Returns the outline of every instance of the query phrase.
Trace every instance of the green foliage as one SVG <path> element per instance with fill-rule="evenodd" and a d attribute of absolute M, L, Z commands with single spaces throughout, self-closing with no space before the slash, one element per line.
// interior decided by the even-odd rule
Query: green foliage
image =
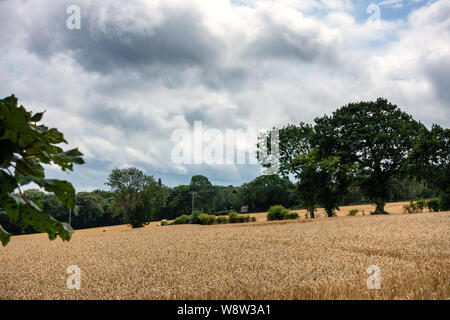
<path fill-rule="evenodd" d="M 205 213 L 198 215 L 198 223 L 202 225 L 211 225 L 216 223 L 216 216 L 214 215 L 203 214 Z"/>
<path fill-rule="evenodd" d="M 161 224 L 161 226 L 165 226 L 169 225 L 168 221 L 165 219 L 161 220 L 160 226 Z"/>
<path fill-rule="evenodd" d="M 440 211 L 449 211 L 450 209 L 450 194 L 447 192 L 442 192 L 439 198 L 439 207 Z"/>
<path fill-rule="evenodd" d="M 187 185 L 181 185 L 173 188 L 169 190 L 167 200 L 167 204 L 164 210 L 164 218 L 168 219 L 172 219 L 176 218 L 179 214 L 190 214 L 192 209 L 192 204 L 191 200 L 190 187 Z"/>
<path fill-rule="evenodd" d="M 297 204 L 298 200 L 294 184 L 287 178 L 282 178 L 277 175 L 263 175 L 256 178 L 252 181 L 241 186 L 236 193 L 236 194 L 233 204 L 233 209 L 239 211 L 242 206 L 247 205 L 249 206 L 250 212 L 258 212 L 267 210 L 272 205 L 277 204 L 281 204 L 288 207 Z"/>
<path fill-rule="evenodd" d="M 360 211 L 357 209 L 353 209 L 349 211 L 349 216 L 354 216 Z"/>
<path fill-rule="evenodd" d="M 288 209 L 281 205 L 273 205 L 275 206 L 271 206 L 267 214 L 267 221 L 278 220 L 297 219 L 299 215 L 297 214 L 299 213 L 289 211 Z"/>
<path fill-rule="evenodd" d="M 427 204 L 425 200 L 421 199 L 422 200 L 418 200 L 415 202 L 418 212 L 421 212 L 421 214 L 426 207 L 426 203 Z"/>
<path fill-rule="evenodd" d="M 220 224 L 226 224 L 230 223 L 229 218 L 228 216 L 221 216 L 217 217 L 217 223 Z"/>
<path fill-rule="evenodd" d="M 427 207 L 430 211 L 431 212 L 438 212 L 440 208 L 440 206 L 439 199 L 435 198 L 437 199 L 431 199 L 427 201 Z"/>
<path fill-rule="evenodd" d="M 194 208 L 209 212 L 213 211 L 213 202 L 215 191 L 213 186 L 206 176 L 198 175 L 194 175 L 191 179 L 189 190 L 191 192 L 195 192 L 194 204 Z"/>
<path fill-rule="evenodd" d="M 76 195 L 76 204 L 78 208 L 72 215 L 72 226 L 77 229 L 102 226 L 103 218 L 105 214 L 103 202 L 104 201 L 102 197 L 93 193 L 87 192 L 81 192 Z"/>
<path fill-rule="evenodd" d="M 291 173 L 298 181 L 296 186 L 298 191 L 297 197 L 308 210 L 312 219 L 315 215 L 315 206 L 319 204 L 324 206 L 329 216 L 334 215 L 334 211 L 345 194 L 350 183 L 350 173 L 351 165 L 342 162 L 338 156 L 331 156 L 317 150 L 319 140 L 314 126 L 301 123 L 298 126 L 292 125 L 279 129 L 279 152 L 280 172 L 284 177 Z M 291 208 L 292 204 L 291 205 L 281 204 Z M 258 145 L 258 153 L 262 147 Z"/>
<path fill-rule="evenodd" d="M 178 217 L 174 220 L 173 224 L 190 224 L 192 221 L 192 216 L 184 214 Z"/>
<path fill-rule="evenodd" d="M 251 220 L 249 215 L 241 215 L 233 212 L 231 213 L 230 213 L 228 217 L 229 217 L 229 222 L 232 223 L 241 223 L 250 222 L 250 220 Z"/>
<path fill-rule="evenodd" d="M 33 182 L 47 191 L 54 194 L 57 200 L 73 211 L 75 205 L 75 191 L 72 185 L 67 181 L 51 179 L 46 179 L 43 164 L 59 166 L 63 171 L 73 170 L 73 164 L 83 164 L 82 154 L 77 149 L 73 149 L 65 151 L 58 145 L 67 142 L 61 132 L 54 128 L 49 128 L 39 123 L 43 117 L 44 112 L 33 114 L 27 111 L 23 106 L 17 107 L 17 98 L 13 96 L 0 100 L 0 212 L 7 215 L 10 223 L 19 225 L 22 230 L 30 228 L 38 232 L 46 232 L 52 241 L 58 236 L 64 240 L 70 240 L 72 229 L 68 224 L 57 221 L 49 213 L 45 212 L 42 203 L 28 199 L 21 190 L 21 187 Z M 4 246 L 9 242 L 11 234 L 0 226 L 0 240 Z M 18 194 L 13 193 L 18 189 Z"/>
<path fill-rule="evenodd" d="M 124 223 L 130 224 L 134 228 L 139 228 L 149 223 L 155 216 L 158 211 L 165 206 L 166 198 L 166 194 L 161 185 L 158 184 L 152 176 L 147 176 L 140 170 L 136 168 L 130 167 L 122 169 L 114 169 L 109 176 L 106 184 L 109 185 L 114 193 L 114 199 L 111 205 L 111 210 L 113 214 L 122 218 Z"/>
<path fill-rule="evenodd" d="M 223 210 L 225 211 L 220 211 L 213 213 L 218 216 L 227 215 L 230 213 L 237 213 L 236 211 L 232 210 Z"/>
<path fill-rule="evenodd" d="M 212 202 L 213 209 L 215 212 L 220 211 L 227 211 L 227 203 L 224 196 L 223 192 L 218 192 L 214 198 L 213 199 L 213 204 Z"/>
<path fill-rule="evenodd" d="M 295 168 L 296 176 L 299 180 L 297 187 L 300 192 L 300 199 L 307 204 L 311 217 L 314 218 L 314 207 L 318 204 L 323 206 L 328 216 L 331 217 L 335 215 L 335 209 L 338 209 L 338 205 L 342 200 L 343 195 L 346 193 L 350 180 L 350 167 L 341 162 L 339 157 L 331 156 L 324 158 L 320 158 L 317 151 L 313 150 L 307 154 L 297 157 L 291 163 L 291 167 Z"/>
<path fill-rule="evenodd" d="M 297 212 L 294 212 L 290 211 L 286 214 L 285 219 L 289 220 L 293 220 L 298 219 L 299 215 Z"/>
<path fill-rule="evenodd" d="M 231 223 L 235 223 L 238 219 L 238 214 L 234 212 L 230 213 L 229 212 L 228 218 L 229 216 L 229 222 Z"/>
<path fill-rule="evenodd" d="M 409 205 L 404 205 L 404 213 L 412 214 L 413 213 L 418 213 L 419 211 L 419 209 L 417 203 L 411 200 Z"/>
<path fill-rule="evenodd" d="M 267 219 L 268 221 L 275 220 L 284 220 L 286 215 L 288 214 L 289 210 L 284 207 L 285 206 L 279 205 L 273 205 L 275 206 L 271 206 L 267 214 Z"/>
<path fill-rule="evenodd" d="M 437 125 L 433 125 L 431 130 L 422 130 L 416 141 L 412 155 L 412 163 L 410 167 L 410 172 L 415 175 L 423 179 L 427 180 L 430 185 L 437 187 L 440 191 L 441 210 L 450 210 L 450 129 L 444 129 Z"/>
<path fill-rule="evenodd" d="M 205 213 L 201 210 L 194 210 L 192 214 L 191 215 L 191 223 L 196 224 L 200 223 L 199 218 L 200 214 L 201 215 Z"/>
<path fill-rule="evenodd" d="M 405 176 L 412 161 L 413 150 L 418 136 L 426 129 L 423 125 L 414 120 L 411 116 L 401 111 L 397 106 L 390 103 L 385 99 L 380 98 L 375 101 L 355 103 L 351 103 L 333 112 L 332 117 L 326 116 L 315 119 L 315 137 L 320 157 L 331 156 L 339 157 L 340 162 L 358 166 L 358 183 L 361 189 L 376 205 L 375 214 L 385 213 L 384 206 L 390 194 L 390 179 Z"/>

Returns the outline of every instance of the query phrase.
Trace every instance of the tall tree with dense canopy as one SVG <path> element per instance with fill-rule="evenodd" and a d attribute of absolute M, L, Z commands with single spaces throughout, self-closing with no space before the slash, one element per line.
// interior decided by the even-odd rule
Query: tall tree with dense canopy
<path fill-rule="evenodd" d="M 321 154 L 317 150 L 317 141 L 315 129 L 312 125 L 301 123 L 298 125 L 288 125 L 278 130 L 279 132 L 279 174 L 285 177 L 292 174 L 297 180 L 297 184 L 298 196 L 301 201 L 303 206 L 307 208 L 311 218 L 315 218 L 315 206 L 322 205 L 329 216 L 333 216 L 336 209 L 344 196 L 350 183 L 350 166 L 341 162 L 339 157 L 327 155 L 319 156 Z"/>
<path fill-rule="evenodd" d="M 379 98 L 375 101 L 351 103 L 338 109 L 330 116 L 325 116 L 315 119 L 316 142 L 321 157 L 328 156 L 337 156 L 345 163 L 356 164 L 358 168 L 359 184 L 362 190 L 376 205 L 375 215 L 385 213 L 384 206 L 390 194 L 390 180 L 394 177 L 398 178 L 407 175 L 413 149 L 418 137 L 426 128 L 420 123 L 414 120 L 412 116 L 402 111 L 395 105 L 382 98 Z"/>
<path fill-rule="evenodd" d="M 441 210 L 450 210 L 450 129 L 445 129 L 437 125 L 433 125 L 431 130 L 422 131 L 415 145 L 412 157 L 413 161 L 411 167 L 412 174 L 426 180 L 432 185 L 437 187 L 441 191 L 440 204 Z"/>
<path fill-rule="evenodd" d="M 114 169 L 109 176 L 106 184 L 111 187 L 114 194 L 114 199 L 111 206 L 113 214 L 121 217 L 123 222 L 130 225 L 134 228 L 142 227 L 150 222 L 156 214 L 165 204 L 165 194 L 160 186 L 152 176 L 145 175 L 143 171 L 133 167 L 129 167 L 122 169 Z"/>
<path fill-rule="evenodd" d="M 194 192 L 194 210 L 197 209 L 202 210 L 210 213 L 213 209 L 213 201 L 215 194 L 215 190 L 212 184 L 208 179 L 208 178 L 202 175 L 195 175 L 191 177 L 190 186 L 190 193 Z"/>
<path fill-rule="evenodd" d="M 311 218 L 315 218 L 315 207 L 317 204 L 323 206 L 328 217 L 335 216 L 335 210 L 339 209 L 339 205 L 343 199 L 351 182 L 352 174 L 351 168 L 346 164 L 341 162 L 339 157 L 331 156 L 324 158 L 319 158 L 315 149 L 308 153 L 301 155 L 293 159 L 290 164 L 297 179 L 297 188 L 299 191 L 299 196 L 302 202 L 306 206 Z"/>
<path fill-rule="evenodd" d="M 46 179 L 43 164 L 52 164 L 58 166 L 64 171 L 73 169 L 73 164 L 83 164 L 82 154 L 76 149 L 65 151 L 57 145 L 67 142 L 61 132 L 54 128 L 49 128 L 39 123 L 43 117 L 43 112 L 33 114 L 29 112 L 22 106 L 18 107 L 15 95 L 0 100 L 0 214 L 6 214 L 11 222 L 19 225 L 23 228 L 31 228 L 39 232 L 46 232 L 52 241 L 58 236 L 64 240 L 70 240 L 72 229 L 68 224 L 55 220 L 50 214 L 46 213 L 40 201 L 30 201 L 22 191 L 22 187 L 32 182 L 49 192 L 54 193 L 56 199 L 73 211 L 75 204 L 75 191 L 70 182 L 53 179 Z M 9 242 L 11 234 L 0 226 L 0 240 L 4 246 Z"/>

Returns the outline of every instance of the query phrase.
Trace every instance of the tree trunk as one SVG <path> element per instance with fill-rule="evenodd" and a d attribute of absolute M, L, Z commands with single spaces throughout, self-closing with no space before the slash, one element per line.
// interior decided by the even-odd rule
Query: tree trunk
<path fill-rule="evenodd" d="M 384 199 L 377 199 L 376 202 L 376 208 L 374 214 L 386 214 L 388 213 L 384 210 L 385 204 L 385 203 Z"/>
<path fill-rule="evenodd" d="M 313 219 L 315 218 L 314 205 L 310 205 L 309 208 L 309 210 L 310 218 Z"/>

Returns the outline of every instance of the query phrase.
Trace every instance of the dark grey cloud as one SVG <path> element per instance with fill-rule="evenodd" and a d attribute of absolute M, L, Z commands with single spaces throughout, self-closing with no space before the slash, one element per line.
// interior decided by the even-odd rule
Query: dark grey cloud
<path fill-rule="evenodd" d="M 155 25 L 148 24 L 129 29 L 126 23 L 138 19 L 150 22 L 152 18 L 139 11 L 128 20 L 118 22 L 113 19 L 107 19 L 103 22 L 99 22 L 98 12 L 87 4 L 81 7 L 81 16 L 82 26 L 80 30 L 67 30 L 66 25 L 66 20 L 68 16 L 65 11 L 71 1 L 64 1 L 56 3 L 45 20 L 39 21 L 28 35 L 28 50 L 42 57 L 48 58 L 61 52 L 71 52 L 76 61 L 87 71 L 93 71 L 107 74 L 122 69 L 141 69 L 154 64 L 175 66 L 196 65 L 206 64 L 218 57 L 222 46 L 221 40 L 213 36 L 202 24 L 202 18 L 197 10 L 187 7 L 180 9 L 166 8 L 162 9 L 163 21 Z M 113 9 L 108 15 L 122 14 Z"/>
<path fill-rule="evenodd" d="M 386 97 L 427 124 L 435 122 L 445 125 L 449 123 L 449 14 L 449 1 L 439 1 L 425 6 L 400 23 L 386 23 L 381 30 L 368 30 L 364 24 L 358 24 L 342 4 L 348 1 L 331 1 L 328 5 L 336 5 L 335 16 L 327 17 L 331 9 L 322 1 L 310 0 L 301 4 L 312 10 L 300 13 L 294 1 L 272 1 L 252 0 L 233 5 L 226 0 L 212 2 L 192 0 L 113 1 L 63 0 L 0 1 L 0 42 L 9 44 L 0 47 L 0 92 L 5 96 L 15 92 L 24 105 L 34 110 L 47 109 L 45 122 L 60 129 L 71 144 L 85 152 L 86 165 L 77 168 L 69 178 L 79 188 L 103 187 L 110 169 L 134 164 L 170 185 L 188 183 L 192 174 L 204 174 L 214 182 L 224 184 L 237 184 L 250 180 L 260 173 L 256 165 L 216 166 L 176 165 L 170 159 L 172 146 L 171 133 L 180 128 L 192 130 L 193 122 L 202 120 L 204 128 L 214 128 L 223 132 L 227 129 L 260 129 L 313 119 L 349 102 Z M 66 29 L 67 5 L 80 5 L 82 18 L 81 30 Z"/>
<path fill-rule="evenodd" d="M 289 21 L 275 21 L 268 13 L 264 13 L 261 18 L 261 28 L 255 38 L 248 44 L 248 53 L 254 55 L 258 58 L 263 59 L 278 59 L 282 60 L 289 59 L 297 60 L 304 63 L 320 62 L 331 65 L 337 63 L 339 59 L 339 53 L 338 48 L 340 47 L 338 39 L 328 39 L 326 32 L 332 32 L 314 21 L 306 21 L 306 27 L 299 27 L 301 20 L 306 20 L 301 13 L 298 13 L 297 21 L 287 20 Z"/>

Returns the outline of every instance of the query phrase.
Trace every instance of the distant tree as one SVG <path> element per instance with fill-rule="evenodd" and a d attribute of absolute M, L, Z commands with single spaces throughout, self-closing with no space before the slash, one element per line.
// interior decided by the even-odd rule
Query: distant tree
<path fill-rule="evenodd" d="M 179 185 L 169 190 L 166 203 L 166 207 L 161 211 L 162 215 L 161 214 L 160 219 L 173 219 L 184 214 L 190 215 L 191 211 L 191 200 L 190 187 L 187 185 Z"/>
<path fill-rule="evenodd" d="M 328 216 L 331 217 L 335 215 L 335 211 L 343 199 L 351 182 L 350 168 L 343 164 L 338 157 L 319 158 L 316 151 L 313 150 L 308 153 L 295 158 L 290 164 L 297 180 L 298 180 L 297 187 L 299 191 L 299 196 L 301 200 L 306 206 L 311 218 L 315 218 L 315 206 L 319 205 L 323 206 Z"/>
<path fill-rule="evenodd" d="M 222 211 L 227 210 L 227 204 L 224 195 L 223 190 L 222 192 L 221 190 L 217 192 L 216 195 L 213 200 L 213 208 L 214 212 Z"/>
<path fill-rule="evenodd" d="M 351 180 L 349 173 L 350 167 L 341 162 L 339 157 L 326 155 L 321 156 L 317 149 L 315 127 L 301 122 L 298 126 L 294 125 L 288 125 L 278 130 L 279 134 L 279 174 L 283 176 L 293 175 L 297 181 L 298 196 L 303 205 L 307 208 L 311 218 L 315 217 L 315 208 L 318 204 L 324 206 L 326 211 L 329 216 L 333 216 L 336 209 L 346 193 Z"/>
<path fill-rule="evenodd" d="M 428 181 L 432 185 L 440 189 L 441 195 L 440 200 L 441 210 L 450 210 L 450 129 L 445 129 L 436 124 L 432 126 L 431 130 L 422 130 L 421 133 L 416 142 L 412 156 L 413 161 L 410 167 L 412 174 Z"/>
<path fill-rule="evenodd" d="M 198 192 L 212 188 L 212 185 L 208 178 L 202 175 L 193 175 L 190 182 L 190 187 L 192 191 L 194 191 Z"/>
<path fill-rule="evenodd" d="M 215 190 L 212 184 L 208 179 L 208 178 L 202 175 L 195 175 L 191 177 L 190 188 L 190 192 L 195 192 L 194 199 L 194 209 L 198 209 L 207 212 L 213 211 L 213 201 L 215 194 Z"/>
<path fill-rule="evenodd" d="M 72 221 L 72 226 L 77 229 L 87 228 L 101 226 L 102 224 L 102 218 L 105 213 L 104 210 L 103 203 L 104 199 L 99 195 L 89 192 L 79 192 L 76 196 L 76 205 L 78 206 L 78 210 L 73 214 Z"/>
<path fill-rule="evenodd" d="M 215 196 L 213 199 L 213 208 L 215 212 L 229 210 L 232 208 L 232 204 L 236 189 L 234 186 L 215 186 Z"/>
<path fill-rule="evenodd" d="M 164 206 L 164 200 L 162 196 L 161 188 L 152 176 L 147 176 L 140 170 L 136 168 L 131 167 L 123 169 L 114 169 L 109 176 L 106 183 L 114 193 L 114 199 L 111 206 L 112 215 L 120 216 L 125 224 L 129 224 L 134 228 L 142 227 L 150 222 L 158 209 Z"/>
<path fill-rule="evenodd" d="M 68 224 L 57 221 L 44 210 L 42 203 L 29 200 L 22 191 L 22 187 L 32 182 L 49 192 L 54 194 L 57 200 L 64 204 L 68 209 L 74 209 L 75 203 L 75 191 L 72 185 L 67 181 L 52 179 L 46 179 L 43 164 L 58 166 L 64 171 L 73 169 L 73 164 L 83 164 L 82 154 L 76 149 L 65 151 L 58 145 L 67 142 L 61 132 L 54 128 L 49 128 L 39 123 L 43 116 L 44 112 L 32 114 L 22 106 L 17 106 L 17 98 L 13 95 L 0 101 L 0 215 L 7 215 L 10 222 L 20 225 L 22 229 L 31 228 L 38 232 L 46 232 L 52 241 L 58 236 L 64 240 L 70 240 L 72 230 Z M 0 240 L 4 246 L 10 241 L 11 234 L 0 226 Z"/>
<path fill-rule="evenodd" d="M 251 195 L 249 183 L 244 183 L 236 189 L 232 200 L 231 207 L 234 211 L 240 212 L 241 207 L 244 206 L 249 205 L 251 201 Z M 251 207 L 250 210 L 252 210 Z"/>
<path fill-rule="evenodd" d="M 277 175 L 263 175 L 256 178 L 250 182 L 243 185 L 237 191 L 233 204 L 233 209 L 239 211 L 242 206 L 248 205 L 251 212 L 264 211 L 268 210 L 270 206 L 278 204 L 288 207 L 290 207 L 296 204 L 297 200 L 294 184 L 287 178 L 282 178 Z"/>
<path fill-rule="evenodd" d="M 357 165 L 359 172 L 359 185 L 361 189 L 376 205 L 375 215 L 385 213 L 384 206 L 389 197 L 391 184 L 389 183 L 394 177 L 399 178 L 408 174 L 408 168 L 411 161 L 410 157 L 417 138 L 425 128 L 422 124 L 414 120 L 411 115 L 405 113 L 385 99 L 380 98 L 375 101 L 352 103 L 338 109 L 330 116 L 325 116 L 315 119 L 315 142 L 318 146 L 319 157 L 336 156 L 344 163 Z"/>

